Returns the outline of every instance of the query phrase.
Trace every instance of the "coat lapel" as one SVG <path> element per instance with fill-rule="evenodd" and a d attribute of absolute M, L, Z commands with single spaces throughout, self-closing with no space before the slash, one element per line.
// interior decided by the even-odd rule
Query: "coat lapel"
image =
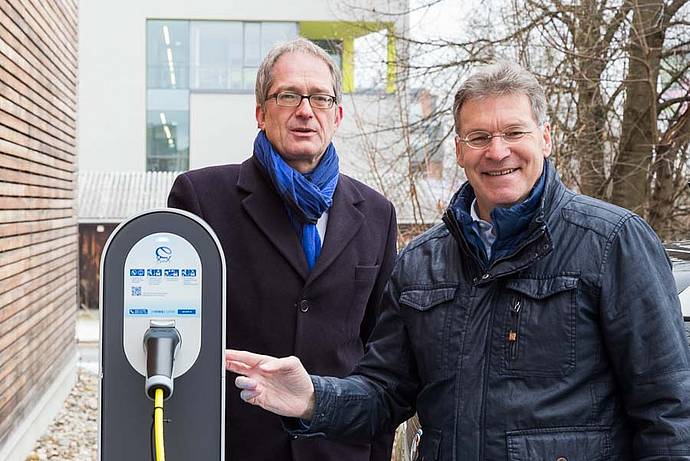
<path fill-rule="evenodd" d="M 293 230 L 284 205 L 269 180 L 260 170 L 253 156 L 242 164 L 238 178 L 237 186 L 249 193 L 242 201 L 242 206 L 257 226 L 266 236 L 283 256 L 306 281 L 309 274 L 305 257 L 297 235 Z M 330 228 L 330 214 L 328 227 Z"/>
<path fill-rule="evenodd" d="M 314 267 L 309 275 L 309 281 L 313 280 L 326 270 L 337 258 L 360 229 L 364 220 L 364 216 L 356 206 L 364 200 L 360 193 L 349 179 L 341 175 L 333 197 L 333 204 L 329 211 L 326 233 L 320 255 Z"/>

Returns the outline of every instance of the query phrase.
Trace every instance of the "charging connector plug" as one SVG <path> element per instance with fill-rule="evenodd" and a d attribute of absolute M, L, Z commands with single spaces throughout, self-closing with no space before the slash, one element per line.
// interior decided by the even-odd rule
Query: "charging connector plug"
<path fill-rule="evenodd" d="M 146 354 L 146 366 L 147 374 L 145 384 L 145 390 L 148 397 L 153 400 L 155 397 L 155 390 L 159 388 L 163 389 L 164 397 L 166 400 L 173 394 L 173 379 L 174 361 L 181 342 L 181 337 L 179 332 L 174 326 L 174 322 L 161 323 L 156 323 L 152 322 L 151 326 L 146 332 L 144 336 L 144 347 Z"/>

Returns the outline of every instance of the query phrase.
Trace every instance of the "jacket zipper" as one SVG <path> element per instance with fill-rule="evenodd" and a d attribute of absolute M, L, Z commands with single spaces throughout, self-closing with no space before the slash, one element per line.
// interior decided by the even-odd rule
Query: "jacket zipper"
<path fill-rule="evenodd" d="M 469 244 L 467 243 L 461 230 L 460 225 L 452 212 L 447 209 L 442 218 L 442 220 L 448 228 L 451 234 L 463 248 L 465 252 L 474 260 L 483 273 L 490 271 L 499 263 L 512 258 L 526 247 L 531 245 L 547 234 L 547 240 L 549 239 L 543 223 L 543 219 L 540 219 L 540 225 L 538 230 L 534 233 L 514 251 L 509 255 L 493 261 L 488 268 L 475 255 L 469 248 Z M 508 272 L 502 273 L 501 276 L 506 276 L 520 271 L 524 268 L 525 264 Z"/>
<path fill-rule="evenodd" d="M 521 308 L 521 302 L 520 298 L 516 297 L 513 302 L 510 308 L 511 322 L 511 327 L 508 332 L 507 337 L 509 344 L 510 361 L 517 359 L 519 335 L 519 323 Z"/>
<path fill-rule="evenodd" d="M 522 251 L 526 247 L 531 245 L 538 240 L 544 236 L 546 233 L 543 229 L 538 231 L 534 234 L 526 241 L 522 243 L 519 247 L 510 254 L 496 260 L 494 260 L 489 269 L 493 269 L 497 264 L 503 261 L 509 260 Z M 505 275 L 507 275 L 514 272 L 518 272 L 521 268 L 510 272 Z"/>
<path fill-rule="evenodd" d="M 481 270 L 482 273 L 485 273 L 487 269 L 484 264 L 484 262 L 477 258 L 473 251 L 470 250 L 470 247 L 465 238 L 460 228 L 460 224 L 452 213 L 447 209 L 442 218 L 442 220 L 446 225 L 448 227 L 449 231 L 456 241 L 462 248 L 465 254 L 470 256 Z"/>

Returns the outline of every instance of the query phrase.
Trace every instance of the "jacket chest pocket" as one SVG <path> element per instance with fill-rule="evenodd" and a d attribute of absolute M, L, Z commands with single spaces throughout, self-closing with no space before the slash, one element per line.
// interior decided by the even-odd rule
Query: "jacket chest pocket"
<path fill-rule="evenodd" d="M 578 278 L 574 276 L 555 276 L 550 278 L 530 279 L 512 279 L 506 282 L 507 296 L 502 300 L 503 323 L 501 344 L 503 356 L 503 372 L 510 375 L 523 376 L 556 377 L 567 376 L 575 367 L 576 339 L 576 293 Z"/>
<path fill-rule="evenodd" d="M 456 306 L 454 302 L 457 286 L 450 286 L 427 288 L 409 288 L 402 291 L 399 300 L 412 346 L 420 373 L 425 381 L 433 381 L 444 377 L 447 373 L 449 368 L 448 363 L 449 348 L 448 341 L 451 325 L 454 329 L 458 325 L 452 325 Z"/>

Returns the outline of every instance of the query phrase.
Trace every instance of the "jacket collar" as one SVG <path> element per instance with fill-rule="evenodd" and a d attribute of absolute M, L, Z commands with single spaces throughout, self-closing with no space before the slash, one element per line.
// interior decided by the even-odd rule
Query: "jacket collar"
<path fill-rule="evenodd" d="M 322 274 L 336 259 L 359 230 L 365 218 L 359 208 L 364 199 L 351 180 L 341 174 L 333 198 L 333 204 L 328 211 L 328 221 L 325 240 L 319 257 L 313 269 L 309 271 L 299 239 L 289 220 L 285 206 L 269 179 L 261 168 L 256 158 L 253 156 L 241 164 L 237 182 L 237 187 L 248 193 L 242 200 L 242 207 L 260 230 L 307 283 Z"/>
<path fill-rule="evenodd" d="M 511 272 L 523 268 L 551 251 L 552 244 L 546 222 L 557 207 L 565 189 L 559 178 L 556 170 L 551 161 L 545 159 L 543 175 L 543 189 L 539 203 L 524 231 L 520 233 L 518 238 L 512 248 L 495 258 L 494 263 L 511 259 L 507 264 L 500 264 L 500 268 L 495 272 Z M 488 269 L 476 249 L 476 243 L 472 239 L 469 227 L 472 223 L 472 219 L 467 211 L 475 195 L 469 182 L 465 182 L 451 200 L 451 204 L 446 211 L 443 219 L 462 248 L 473 256 L 481 268 Z M 536 241 L 538 241 L 539 251 L 530 253 L 529 258 L 513 258 Z M 510 208 L 519 211 L 522 203 Z"/>

